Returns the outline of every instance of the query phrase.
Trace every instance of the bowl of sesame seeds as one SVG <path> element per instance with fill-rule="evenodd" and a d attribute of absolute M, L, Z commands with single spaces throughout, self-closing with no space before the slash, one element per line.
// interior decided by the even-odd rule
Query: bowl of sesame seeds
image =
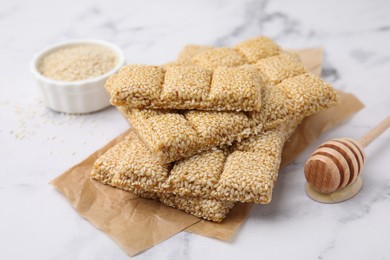
<path fill-rule="evenodd" d="M 58 44 L 45 49 L 37 54 L 32 61 L 31 66 L 31 70 L 37 82 L 43 96 L 44 101 L 49 108 L 56 111 L 66 113 L 88 113 L 102 110 L 110 105 L 109 97 L 104 87 L 104 85 L 109 76 L 119 71 L 125 61 L 123 52 L 120 48 L 108 42 L 99 40 L 78 40 Z"/>

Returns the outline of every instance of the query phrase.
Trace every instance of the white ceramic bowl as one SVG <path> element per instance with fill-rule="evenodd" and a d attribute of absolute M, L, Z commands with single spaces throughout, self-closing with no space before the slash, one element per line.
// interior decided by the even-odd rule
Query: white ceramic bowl
<path fill-rule="evenodd" d="M 110 105 L 108 95 L 104 87 L 105 82 L 109 76 L 117 72 L 125 63 L 124 55 L 121 49 L 111 43 L 99 40 L 79 40 L 75 41 L 69 41 L 52 46 L 38 53 L 31 62 L 31 70 L 38 83 L 38 85 L 43 95 L 44 100 L 47 106 L 55 111 L 67 113 L 88 113 L 100 110 Z M 68 82 L 55 80 L 45 77 L 39 72 L 38 67 L 40 61 L 42 57 L 54 51 L 67 46 L 77 45 L 80 44 L 97 44 L 108 48 L 114 52 L 118 58 L 116 66 L 108 72 L 100 76 L 85 80 Z"/>

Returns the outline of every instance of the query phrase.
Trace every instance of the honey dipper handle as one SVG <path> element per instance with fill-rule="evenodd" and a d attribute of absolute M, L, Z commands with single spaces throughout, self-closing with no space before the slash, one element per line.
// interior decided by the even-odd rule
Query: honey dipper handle
<path fill-rule="evenodd" d="M 380 123 L 363 136 L 359 141 L 360 144 L 364 147 L 368 146 L 372 141 L 386 130 L 390 125 L 390 116 L 389 116 L 386 118 Z"/>

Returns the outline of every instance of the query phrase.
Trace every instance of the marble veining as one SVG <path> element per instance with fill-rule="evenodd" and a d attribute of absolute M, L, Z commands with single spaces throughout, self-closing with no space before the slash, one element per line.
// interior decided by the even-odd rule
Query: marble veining
<path fill-rule="evenodd" d="M 0 6 L 0 145 L 0 164 L 3 169 L 0 173 L 0 259 L 128 259 L 127 255 L 107 236 L 77 214 L 62 195 L 47 183 L 128 128 L 121 115 L 113 108 L 86 115 L 65 115 L 46 109 L 27 67 L 34 54 L 49 45 L 67 40 L 83 38 L 96 38 L 110 41 L 123 48 L 128 63 L 161 64 L 174 60 L 181 48 L 187 44 L 232 45 L 247 38 L 264 34 L 272 38 L 285 48 L 324 47 L 323 77 L 337 88 L 355 94 L 366 106 L 362 111 L 339 126 L 324 134 L 291 164 L 280 172 L 272 202 L 267 205 L 255 205 L 248 219 L 231 241 L 226 242 L 183 232 L 136 256 L 135 259 L 378 259 L 390 259 L 388 244 L 390 237 L 390 176 L 388 167 L 390 132 L 385 133 L 366 149 L 367 162 L 363 171 L 364 187 L 356 197 L 343 203 L 328 205 L 313 202 L 305 195 L 303 169 L 305 161 L 319 144 L 332 138 L 346 136 L 358 139 L 374 125 L 389 114 L 390 28 L 390 2 L 386 0 L 369 1 L 249 0 L 182 1 L 178 0 L 157 1 L 128 0 L 96 1 L 3 0 Z"/>

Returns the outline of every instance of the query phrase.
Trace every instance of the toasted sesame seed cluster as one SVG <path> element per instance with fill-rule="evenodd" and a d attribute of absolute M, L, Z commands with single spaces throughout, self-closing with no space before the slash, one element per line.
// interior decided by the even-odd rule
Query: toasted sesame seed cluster
<path fill-rule="evenodd" d="M 337 103 L 337 95 L 332 87 L 317 76 L 307 71 L 301 62 L 294 56 L 283 51 L 266 36 L 245 41 L 232 48 L 218 48 L 190 45 L 181 52 L 177 61 L 160 67 L 132 65 L 126 67 L 114 77 L 110 78 L 106 85 L 112 99 L 134 128 L 123 141 L 114 146 L 95 162 L 91 177 L 103 183 L 132 192 L 142 197 L 157 199 L 165 204 L 185 211 L 199 217 L 218 222 L 226 216 L 235 202 L 269 203 L 272 197 L 273 188 L 277 178 L 283 145 L 303 118 L 327 108 Z M 238 98 L 234 95 L 240 89 L 249 96 L 258 94 L 256 104 L 260 109 L 249 110 L 243 106 L 239 106 Z M 221 102 L 208 111 L 202 111 L 202 102 L 211 98 L 215 101 L 217 96 Z M 163 98 L 170 101 L 167 110 L 153 109 Z M 241 79 L 254 81 L 250 84 L 261 83 L 255 92 L 246 83 L 241 87 Z M 221 106 L 235 105 L 235 111 L 219 111 Z M 196 107 L 183 107 L 183 97 L 187 98 Z"/>
<path fill-rule="evenodd" d="M 218 111 L 226 110 L 231 111 L 259 111 L 261 107 L 261 88 L 265 85 L 257 70 L 257 61 L 263 58 L 272 56 L 280 53 L 280 47 L 267 37 L 260 37 L 240 44 L 232 48 L 217 48 L 208 50 L 208 48 L 188 49 L 188 53 L 181 54 L 179 61 L 186 63 L 190 56 L 196 54 L 191 60 L 194 65 L 183 65 L 177 63 L 172 66 L 129 65 L 122 68 L 118 74 L 112 76 L 107 82 L 106 87 L 111 97 L 111 104 L 118 106 L 126 105 L 132 108 L 179 109 L 213 110 Z M 244 66 L 248 64 L 255 64 L 252 66 Z"/>
<path fill-rule="evenodd" d="M 128 105 L 118 106 L 130 123 L 137 131 L 140 137 L 154 154 L 164 163 L 171 162 L 194 155 L 212 148 L 231 144 L 235 141 L 239 141 L 250 136 L 276 127 L 280 124 L 292 120 L 299 120 L 304 117 L 318 112 L 334 104 L 337 98 L 333 88 L 319 77 L 307 71 L 297 57 L 282 51 L 280 47 L 264 36 L 244 41 L 231 48 L 217 48 L 191 45 L 184 48 L 177 61 L 165 66 L 166 70 L 173 69 L 193 68 L 197 66 L 216 71 L 228 70 L 232 71 L 248 67 L 254 68 L 265 84 L 261 89 L 260 111 L 254 111 L 248 112 L 184 110 L 174 109 L 167 110 L 145 109 L 138 109 Z M 228 93 L 221 88 L 220 92 L 225 93 L 224 102 L 231 102 Z M 240 54 L 242 58 L 238 64 L 236 57 Z M 229 85 L 229 78 L 225 78 L 225 85 Z M 113 84 L 108 83 L 106 88 L 110 89 Z M 184 87 L 178 83 L 175 88 Z M 242 67 L 232 67 L 237 65 Z"/>
<path fill-rule="evenodd" d="M 333 88 L 319 77 L 310 73 L 303 74 L 288 78 L 273 86 L 263 88 L 262 97 L 262 108 L 260 112 L 245 112 L 182 110 L 166 110 L 136 109 L 125 106 L 118 107 L 138 133 L 140 137 L 161 162 L 167 163 L 191 156 L 214 147 L 218 147 L 245 139 L 251 135 L 275 128 L 281 123 L 293 120 L 297 120 L 325 109 L 334 104 L 337 98 Z"/>
<path fill-rule="evenodd" d="M 233 201 L 263 203 L 267 203 L 271 200 L 272 190 L 278 172 L 283 144 L 295 128 L 296 122 L 291 122 L 288 126 L 284 124 L 275 129 L 251 137 L 233 145 L 218 149 L 214 149 L 168 164 L 161 164 L 134 132 L 130 133 L 125 140 L 119 143 L 98 159 L 95 163 L 92 177 L 102 181 L 109 177 L 112 185 L 121 188 L 127 188 L 166 194 L 175 194 L 181 196 L 189 196 L 226 201 Z M 111 177 L 106 173 L 115 174 Z"/>
<path fill-rule="evenodd" d="M 110 101 L 113 105 L 120 106 L 126 105 L 133 108 L 176 109 L 196 109 L 222 111 L 234 111 L 238 110 L 253 111 L 258 111 L 261 107 L 261 89 L 264 84 L 259 74 L 255 68 L 251 66 L 231 67 L 219 67 L 213 70 L 198 66 L 183 66 L 179 65 L 162 67 L 143 65 L 127 65 L 120 70 L 118 74 L 111 76 L 106 87 L 111 97 Z"/>
<path fill-rule="evenodd" d="M 224 201 L 213 199 L 206 199 L 201 197 L 189 196 L 182 196 L 169 193 L 160 193 L 136 188 L 132 185 L 125 185 L 117 186 L 117 182 L 125 183 L 130 181 L 124 179 L 120 179 L 117 172 L 113 169 L 101 170 L 96 171 L 95 169 L 92 173 L 92 178 L 102 183 L 128 191 L 140 197 L 157 200 L 168 206 L 180 209 L 197 217 L 202 218 L 216 222 L 222 221 L 236 203 L 229 201 Z M 121 150 L 119 143 L 115 149 Z M 102 162 L 101 158 L 99 162 Z M 110 162 L 114 164 L 114 161 Z"/>

